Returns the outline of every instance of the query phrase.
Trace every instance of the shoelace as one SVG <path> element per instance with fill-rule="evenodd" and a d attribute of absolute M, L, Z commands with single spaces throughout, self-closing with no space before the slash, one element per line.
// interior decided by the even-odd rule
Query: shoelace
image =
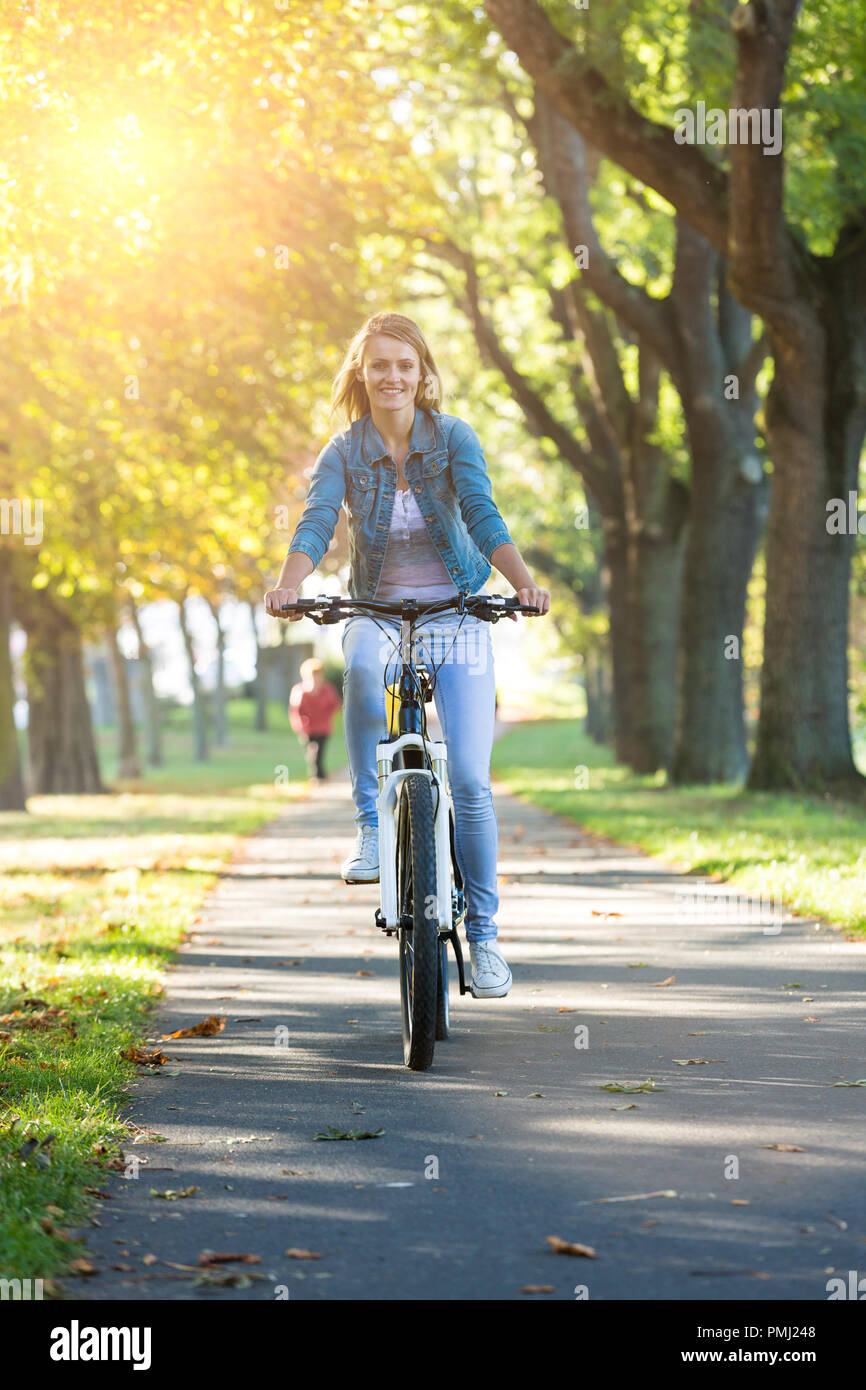
<path fill-rule="evenodd" d="M 477 967 L 479 972 L 494 971 L 494 960 L 498 965 L 498 957 L 493 957 L 490 951 L 490 947 L 484 943 L 478 943 L 475 948 L 475 952 Z"/>

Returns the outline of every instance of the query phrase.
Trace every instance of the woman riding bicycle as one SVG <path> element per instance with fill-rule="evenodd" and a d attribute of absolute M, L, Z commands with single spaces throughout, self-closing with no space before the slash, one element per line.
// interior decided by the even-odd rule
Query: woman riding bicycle
<path fill-rule="evenodd" d="M 373 315 L 354 336 L 332 389 L 332 412 L 343 411 L 351 427 L 331 438 L 316 460 L 302 516 L 294 533 L 276 586 L 265 594 L 266 611 L 278 617 L 282 606 L 297 603 L 300 583 L 319 565 L 333 538 L 341 505 L 348 513 L 351 597 L 395 601 L 412 596 L 424 603 L 464 593 L 483 593 L 493 565 L 515 589 L 520 603 L 548 613 L 550 593 L 536 586 L 493 500 L 483 452 L 475 431 L 462 419 L 440 413 L 441 381 L 427 342 L 415 321 L 394 312 Z M 455 847 L 466 895 L 465 927 L 472 967 L 472 993 L 477 997 L 501 997 L 509 992 L 512 975 L 497 943 L 497 826 L 489 780 L 496 695 L 489 623 L 450 612 L 421 622 L 424 647 L 419 657 L 435 673 L 434 700 L 448 746 L 449 779 L 454 807 Z M 394 644 L 382 641 L 382 627 L 399 636 L 399 620 L 355 615 L 344 624 L 344 729 L 358 833 L 356 847 L 341 868 L 346 882 L 378 882 L 376 745 L 387 733 L 385 672 Z"/>

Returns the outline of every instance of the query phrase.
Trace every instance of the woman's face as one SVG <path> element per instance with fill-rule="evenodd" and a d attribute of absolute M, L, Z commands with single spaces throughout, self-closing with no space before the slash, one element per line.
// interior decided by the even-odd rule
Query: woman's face
<path fill-rule="evenodd" d="M 414 403 L 421 376 L 421 363 L 417 351 L 408 344 L 387 334 L 372 335 L 365 345 L 362 369 L 358 374 L 365 384 L 370 402 L 382 410 L 396 411 Z"/>

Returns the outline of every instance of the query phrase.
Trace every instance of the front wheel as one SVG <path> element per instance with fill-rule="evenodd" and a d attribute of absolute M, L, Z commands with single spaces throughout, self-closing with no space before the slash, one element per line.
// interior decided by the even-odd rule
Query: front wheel
<path fill-rule="evenodd" d="M 433 802 L 430 779 L 422 773 L 409 773 L 401 783 L 397 830 L 397 871 L 398 905 L 401 920 L 411 919 L 411 928 L 400 927 L 400 982 L 404 1061 L 413 1070 L 425 1070 L 432 1064 L 437 1027 L 437 1013 L 439 989 L 439 943 L 436 907 L 436 858 Z"/>

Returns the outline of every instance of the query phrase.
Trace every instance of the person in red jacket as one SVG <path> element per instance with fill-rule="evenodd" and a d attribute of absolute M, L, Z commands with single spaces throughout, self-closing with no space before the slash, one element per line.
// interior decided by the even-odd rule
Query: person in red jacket
<path fill-rule="evenodd" d="M 300 665 L 301 681 L 291 689 L 289 705 L 290 724 L 304 745 L 310 780 L 327 780 L 323 762 L 324 748 L 332 729 L 334 715 L 341 706 L 341 701 L 334 687 L 322 677 L 323 663 L 315 658 L 309 658 Z"/>

